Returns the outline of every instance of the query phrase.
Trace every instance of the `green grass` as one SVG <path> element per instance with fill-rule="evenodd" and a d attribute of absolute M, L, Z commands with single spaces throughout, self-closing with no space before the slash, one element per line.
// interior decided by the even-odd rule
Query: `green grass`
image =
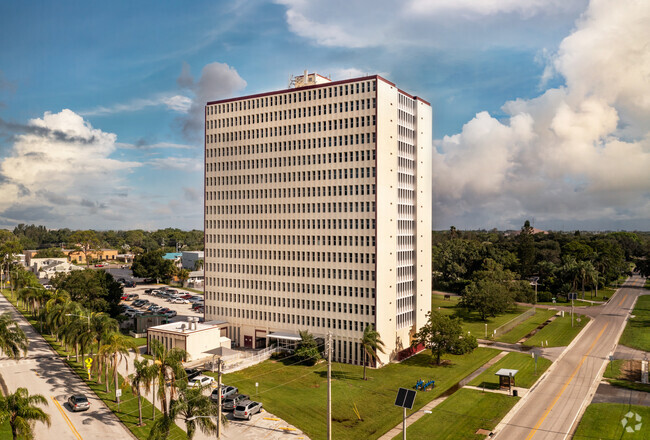
<path fill-rule="evenodd" d="M 446 301 L 442 295 L 432 294 L 432 310 L 436 310 L 443 314 L 460 318 L 464 333 L 469 332 L 478 338 L 485 338 L 486 330 L 485 326 L 487 323 L 487 331 L 488 337 L 492 334 L 493 330 L 510 321 L 528 310 L 528 307 L 517 307 L 513 310 L 495 317 L 491 317 L 484 321 L 474 312 L 469 313 L 462 309 L 456 307 L 461 297 L 453 296 Z"/>
<path fill-rule="evenodd" d="M 645 295 L 639 297 L 632 313 L 635 317 L 628 320 L 626 327 L 620 339 L 620 343 L 626 346 L 646 351 L 650 351 L 650 331 L 647 330 L 650 328 L 650 295 Z"/>
<path fill-rule="evenodd" d="M 644 287 L 646 289 L 650 289 L 650 278 L 647 278 Z"/>
<path fill-rule="evenodd" d="M 483 440 L 485 436 L 474 434 L 479 429 L 492 430 L 520 398 L 496 393 L 483 393 L 476 390 L 460 389 L 432 410 L 432 414 L 425 414 L 417 421 L 407 428 L 406 437 L 412 439 L 460 440 L 469 439 Z M 393 439 L 398 440 L 402 438 L 402 432 Z M 392 412 L 398 412 L 397 408 Z"/>
<path fill-rule="evenodd" d="M 473 386 L 484 387 L 487 389 L 499 389 L 499 378 L 494 374 L 502 368 L 519 370 L 515 377 L 515 382 L 517 387 L 530 388 L 540 376 L 553 362 L 539 356 L 537 363 L 537 374 L 535 374 L 535 361 L 530 354 L 511 352 L 470 382 L 469 385 Z"/>
<path fill-rule="evenodd" d="M 623 404 L 601 403 L 597 403 L 588 406 L 573 437 L 574 440 L 589 440 L 596 439 L 607 440 L 612 439 L 637 440 L 647 439 L 650 431 L 650 407 Z M 628 413 L 637 414 L 641 417 L 641 421 L 642 425 L 640 431 L 626 432 L 621 422 Z M 632 422 L 633 428 L 638 422 L 629 418 L 627 426 Z"/>
<path fill-rule="evenodd" d="M 574 327 L 571 326 L 571 318 L 570 313 L 565 313 L 564 317 L 557 317 L 554 321 L 547 325 L 532 337 L 523 343 L 523 345 L 530 346 L 541 346 L 543 341 L 546 347 L 547 342 L 549 347 L 567 346 L 589 321 L 588 317 L 581 315 L 574 314 Z"/>
<path fill-rule="evenodd" d="M 367 439 L 377 438 L 398 424 L 402 418 L 402 412 L 393 406 L 398 387 L 412 388 L 419 379 L 437 381 L 433 391 L 418 393 L 415 405 L 416 410 L 440 395 L 499 353 L 495 349 L 479 348 L 470 354 L 461 356 L 447 355 L 443 357 L 448 363 L 441 366 L 432 366 L 430 352 L 426 351 L 398 364 L 391 364 L 379 369 L 367 371 L 369 380 L 362 381 L 363 370 L 362 366 L 334 363 L 332 369 L 332 426 L 334 438 Z M 294 357 L 280 361 L 269 360 L 241 371 L 228 374 L 223 377 L 224 384 L 237 386 L 241 392 L 260 400 L 269 411 L 300 429 L 313 440 L 326 438 L 326 426 L 325 421 L 327 394 L 326 364 L 322 362 L 312 367 L 292 364 Z M 361 416 L 360 421 L 355 414 L 355 404 Z M 257 398 L 255 382 L 259 382 L 259 395 Z"/>
<path fill-rule="evenodd" d="M 0 424 L 0 439 L 8 439 L 12 438 L 12 434 L 11 429 L 9 422 L 10 421 L 5 421 L 4 423 Z"/>
<path fill-rule="evenodd" d="M 147 440 L 152 424 L 152 404 L 146 399 L 142 398 L 142 409 L 144 426 L 138 428 L 138 410 L 137 395 L 133 394 L 129 386 L 125 386 L 123 378 L 119 376 L 118 382 L 122 392 L 121 403 L 118 411 L 115 399 L 114 383 L 111 379 L 109 386 L 109 393 L 105 392 L 106 385 L 97 383 L 97 377 L 88 380 L 87 372 L 79 357 L 80 362 L 75 362 L 74 351 L 68 351 L 52 337 L 46 334 L 42 337 L 63 359 L 71 368 L 109 408 L 138 439 Z M 23 315 L 38 332 L 38 321 L 32 318 L 23 307 L 17 307 L 18 311 Z M 170 432 L 170 438 L 186 438 L 185 432 L 175 424 Z M 161 417 L 161 412 L 156 408 L 156 417 Z M 0 438 L 4 438 L 1 433 L 4 425 L 0 425 Z M 16 307 L 16 300 L 11 301 L 9 297 L 5 295 Z M 70 355 L 70 360 L 64 359 Z"/>
<path fill-rule="evenodd" d="M 607 367 L 603 375 L 606 380 L 612 385 L 624 388 L 646 392 L 650 392 L 650 385 L 639 383 L 640 379 L 640 366 L 637 362 L 634 366 L 635 371 L 629 371 L 628 368 L 630 363 L 635 361 L 621 360 L 615 360 L 608 363 Z"/>
<path fill-rule="evenodd" d="M 496 339 L 497 341 L 509 343 L 516 343 L 549 319 L 552 316 L 557 312 L 555 311 L 537 307 L 535 315 L 526 320 L 507 333 Z"/>

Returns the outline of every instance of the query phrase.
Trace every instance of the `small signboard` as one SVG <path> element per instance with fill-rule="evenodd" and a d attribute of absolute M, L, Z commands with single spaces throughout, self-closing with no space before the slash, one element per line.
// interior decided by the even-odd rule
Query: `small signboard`
<path fill-rule="evenodd" d="M 404 388 L 399 388 L 397 396 L 395 402 L 395 406 L 401 407 L 409 409 L 412 409 L 416 395 L 416 391 Z"/>
<path fill-rule="evenodd" d="M 568 294 L 568 299 L 571 300 L 575 300 L 579 299 L 577 298 L 577 294 L 576 292 L 572 292 Z"/>
<path fill-rule="evenodd" d="M 122 393 L 122 390 L 121 389 L 117 389 L 116 391 L 116 395 L 117 397 L 121 397 Z"/>

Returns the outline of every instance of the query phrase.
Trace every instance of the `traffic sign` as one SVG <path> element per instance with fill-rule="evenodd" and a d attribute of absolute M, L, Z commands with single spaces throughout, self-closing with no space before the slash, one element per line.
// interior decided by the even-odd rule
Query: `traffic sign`
<path fill-rule="evenodd" d="M 85 361 L 85 363 L 88 369 L 89 368 L 90 368 L 93 362 L 93 359 L 91 358 L 87 358 Z"/>

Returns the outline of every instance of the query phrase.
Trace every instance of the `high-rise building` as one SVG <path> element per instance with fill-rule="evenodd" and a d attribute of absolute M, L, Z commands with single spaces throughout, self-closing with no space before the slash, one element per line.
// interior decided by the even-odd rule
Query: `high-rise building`
<path fill-rule="evenodd" d="M 323 76 L 306 73 L 295 78 L 288 89 L 206 103 L 205 113 L 205 319 L 226 321 L 233 345 L 258 348 L 270 343 L 287 344 L 299 339 L 299 330 L 307 330 L 318 338 L 333 334 L 333 360 L 357 364 L 364 362 L 360 341 L 366 325 L 373 324 L 387 347 L 379 360 L 384 363 L 400 357 L 400 352 L 409 348 L 412 334 L 424 324 L 431 306 L 432 110 L 428 102 L 408 94 L 378 75 L 333 82 Z"/>

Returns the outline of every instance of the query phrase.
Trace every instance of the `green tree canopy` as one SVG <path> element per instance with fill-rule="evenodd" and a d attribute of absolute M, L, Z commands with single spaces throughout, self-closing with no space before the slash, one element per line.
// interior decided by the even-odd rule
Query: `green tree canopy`
<path fill-rule="evenodd" d="M 457 318 L 451 318 L 436 311 L 432 311 L 427 314 L 428 320 L 426 324 L 414 335 L 414 340 L 415 344 L 421 344 L 431 351 L 432 356 L 440 366 L 441 361 L 441 356 L 446 353 L 451 353 L 460 354 L 471 351 L 476 347 L 476 339 L 472 336 L 464 336 L 460 322 Z"/>
<path fill-rule="evenodd" d="M 118 306 L 123 293 L 123 289 L 121 285 L 115 281 L 111 274 L 103 270 L 86 269 L 73 271 L 68 274 L 58 274 L 52 278 L 51 283 L 55 288 L 64 290 L 69 293 L 71 299 L 85 308 L 95 312 L 104 312 L 116 317 L 118 313 Z"/>
<path fill-rule="evenodd" d="M 169 280 L 173 275 L 176 270 L 172 261 L 163 259 L 164 251 L 162 250 L 157 250 L 155 251 L 147 252 L 141 255 L 136 256 L 131 268 L 135 277 L 152 278 L 159 280 Z"/>

